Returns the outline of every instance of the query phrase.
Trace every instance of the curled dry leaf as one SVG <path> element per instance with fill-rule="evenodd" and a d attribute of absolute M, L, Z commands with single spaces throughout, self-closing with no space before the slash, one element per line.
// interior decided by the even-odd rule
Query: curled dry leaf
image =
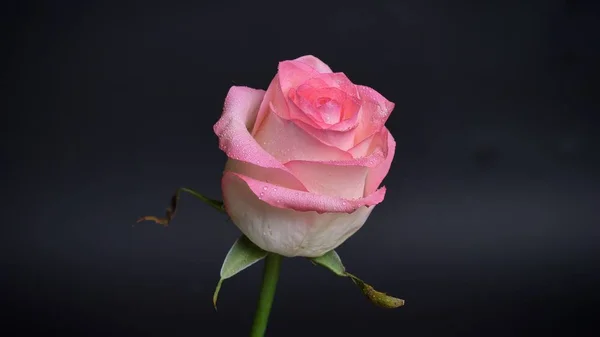
<path fill-rule="evenodd" d="M 136 222 L 138 223 L 144 221 L 153 221 L 156 223 L 167 227 L 175 215 L 179 198 L 179 191 L 178 189 L 171 199 L 170 206 L 166 209 L 166 213 L 164 217 L 150 216 L 143 216 L 139 218 Z"/>
<path fill-rule="evenodd" d="M 356 284 L 372 303 L 383 308 L 392 309 L 400 307 L 404 305 L 405 301 L 401 299 L 390 296 L 385 293 L 377 291 L 371 286 L 352 274 L 346 272 L 346 275 Z"/>
<path fill-rule="evenodd" d="M 371 302 L 380 307 L 390 309 L 397 308 L 405 304 L 404 300 L 390 296 L 385 293 L 377 291 L 373 287 L 366 283 L 356 276 L 347 272 L 338 254 L 333 250 L 332 250 L 322 256 L 309 259 L 314 264 L 319 265 L 328 269 L 338 276 L 348 277 L 360 288 L 363 293 Z"/>

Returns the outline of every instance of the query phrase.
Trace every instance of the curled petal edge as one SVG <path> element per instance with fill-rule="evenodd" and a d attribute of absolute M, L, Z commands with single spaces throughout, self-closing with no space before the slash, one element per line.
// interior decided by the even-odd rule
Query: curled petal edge
<path fill-rule="evenodd" d="M 262 148 L 251 135 L 249 131 L 255 121 L 256 115 L 266 91 L 246 87 L 234 86 L 230 88 L 226 98 L 223 113 L 221 117 L 213 127 L 215 133 L 219 139 L 219 147 L 228 157 L 242 162 L 246 162 L 260 167 L 278 169 L 281 173 L 286 175 L 288 180 L 301 188 L 306 189 L 285 166 Z"/>
<path fill-rule="evenodd" d="M 290 209 L 303 212 L 314 211 L 318 213 L 351 213 L 363 206 L 373 206 L 381 203 L 384 199 L 386 191 L 385 187 L 380 188 L 368 196 L 358 199 L 347 199 L 339 197 L 320 195 L 304 191 L 295 190 L 260 181 L 241 174 L 225 171 L 222 183 L 227 184 L 232 182 L 232 180 L 239 180 L 245 183 L 252 192 L 257 198 L 270 205 L 277 208 Z"/>
<path fill-rule="evenodd" d="M 332 70 L 328 65 L 318 58 L 312 55 L 306 55 L 295 59 L 292 61 L 301 62 L 310 66 L 316 70 L 320 73 L 332 73 Z"/>
<path fill-rule="evenodd" d="M 284 163 L 287 168 L 290 163 L 301 162 L 315 162 L 321 164 L 336 166 L 356 166 L 374 168 L 387 161 L 389 157 L 394 155 L 395 147 L 395 143 L 388 130 L 384 128 L 381 132 L 373 135 L 355 146 L 356 147 L 360 146 L 377 145 L 370 154 L 356 158 L 351 159 L 333 160 L 291 160 Z M 381 144 L 370 144 L 366 142 L 378 141 Z M 347 153 L 352 153 L 353 148 L 351 148 Z"/>

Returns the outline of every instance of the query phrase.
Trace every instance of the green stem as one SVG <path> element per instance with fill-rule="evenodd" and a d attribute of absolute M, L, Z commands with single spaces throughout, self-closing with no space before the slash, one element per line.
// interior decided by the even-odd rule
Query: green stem
<path fill-rule="evenodd" d="M 255 315 L 250 337 L 263 337 L 265 333 L 275 293 L 278 280 L 282 258 L 282 256 L 270 252 L 265 259 L 263 279 L 259 300 Z"/>

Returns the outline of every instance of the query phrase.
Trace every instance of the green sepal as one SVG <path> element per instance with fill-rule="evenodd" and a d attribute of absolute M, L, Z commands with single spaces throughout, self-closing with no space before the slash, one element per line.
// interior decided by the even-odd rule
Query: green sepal
<path fill-rule="evenodd" d="M 328 269 L 337 275 L 343 277 L 347 276 L 345 270 L 345 268 L 339 256 L 335 250 L 333 250 L 319 257 L 309 259 L 313 262 Z"/>
<path fill-rule="evenodd" d="M 374 304 L 383 308 L 389 308 L 387 309 L 397 308 L 405 304 L 404 300 L 390 296 L 385 293 L 377 291 L 373 287 L 366 283 L 356 276 L 345 271 L 345 268 L 338 254 L 333 250 L 321 256 L 314 258 L 310 258 L 310 261 L 318 265 L 325 267 L 337 275 L 343 277 L 349 277 L 354 284 L 358 286 L 366 297 Z"/>
<path fill-rule="evenodd" d="M 217 307 L 216 305 L 220 289 L 224 280 L 232 277 L 247 268 L 265 258 L 268 253 L 257 246 L 249 240 L 246 236 L 243 235 L 236 240 L 226 256 L 220 271 L 220 279 L 217 284 L 213 297 L 213 304 L 216 311 Z"/>
<path fill-rule="evenodd" d="M 144 216 L 140 217 L 137 221 L 138 223 L 142 221 L 153 221 L 164 226 L 168 226 L 174 217 L 176 212 L 181 192 L 186 192 L 190 194 L 199 199 L 210 206 L 221 212 L 225 212 L 225 208 L 223 202 L 217 200 L 211 199 L 193 190 L 188 188 L 183 187 L 176 190 L 175 194 L 171 198 L 170 206 L 166 209 L 166 213 L 164 217 L 150 216 Z"/>

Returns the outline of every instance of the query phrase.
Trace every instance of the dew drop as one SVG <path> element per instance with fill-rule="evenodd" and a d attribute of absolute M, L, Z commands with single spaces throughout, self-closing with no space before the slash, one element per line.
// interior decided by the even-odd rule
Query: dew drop
<path fill-rule="evenodd" d="M 268 189 L 265 185 L 263 188 L 264 192 L 265 191 Z"/>
<path fill-rule="evenodd" d="M 259 199 L 262 199 L 264 196 L 264 192 L 261 192 L 259 195 Z"/>

